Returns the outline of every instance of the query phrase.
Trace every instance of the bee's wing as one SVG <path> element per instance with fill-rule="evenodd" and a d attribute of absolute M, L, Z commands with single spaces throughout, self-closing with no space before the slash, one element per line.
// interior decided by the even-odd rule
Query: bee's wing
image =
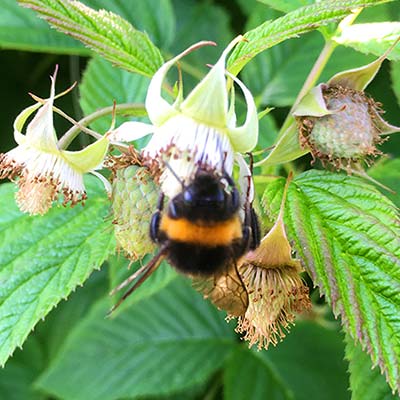
<path fill-rule="evenodd" d="M 121 303 L 139 287 L 154 271 L 158 268 L 165 257 L 167 249 L 164 245 L 160 250 L 153 258 L 149 263 L 142 267 L 131 275 L 110 293 L 112 295 L 126 286 L 131 282 L 136 280 L 132 287 L 127 290 L 116 304 L 111 308 L 107 314 L 108 316 L 119 307 Z"/>
<path fill-rule="evenodd" d="M 204 298 L 208 298 L 215 306 L 226 311 L 231 316 L 237 317 L 245 314 L 248 306 L 248 293 L 244 284 L 237 270 L 236 263 L 231 263 L 221 275 L 215 276 L 205 279 L 198 277 L 193 278 L 193 286 L 195 289 L 203 294 Z"/>

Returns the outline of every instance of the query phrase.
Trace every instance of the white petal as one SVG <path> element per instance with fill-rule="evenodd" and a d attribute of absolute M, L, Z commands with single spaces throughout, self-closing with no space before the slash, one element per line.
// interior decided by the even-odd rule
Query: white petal
<path fill-rule="evenodd" d="M 162 86 L 166 75 L 170 68 L 180 59 L 192 51 L 202 46 L 213 44 L 213 42 L 198 42 L 164 64 L 155 74 L 152 79 L 149 86 L 145 103 L 146 109 L 151 122 L 156 126 L 160 126 L 169 118 L 178 112 L 175 106 L 168 103 L 162 96 Z M 181 103 L 181 99 L 178 95 L 177 103 Z"/>
<path fill-rule="evenodd" d="M 188 117 L 179 115 L 172 118 L 156 130 L 148 145 L 142 151 L 143 157 L 150 162 L 158 161 L 164 172 L 162 180 L 168 183 L 162 184 L 162 189 L 169 197 L 173 197 L 181 188 L 180 183 L 167 168 L 165 169 L 165 161 L 167 162 L 178 176 L 180 180 L 186 182 L 191 179 L 192 172 L 200 165 L 209 167 L 218 171 L 224 171 L 230 175 L 232 174 L 233 166 L 233 150 L 228 136 L 224 130 L 214 128 L 198 122 Z M 177 161 L 175 160 L 187 160 L 185 161 Z"/>
<path fill-rule="evenodd" d="M 55 95 L 55 76 L 51 77 L 52 83 L 51 85 L 50 96 L 39 110 L 27 127 L 26 132 L 26 141 L 31 146 L 43 151 L 52 152 L 58 152 L 57 143 L 57 137 L 55 133 L 53 121 L 53 106 Z"/>
<path fill-rule="evenodd" d="M 247 108 L 247 114 L 246 119 L 243 125 L 239 127 L 230 126 L 228 132 L 229 136 L 235 151 L 244 153 L 253 150 L 257 143 L 258 139 L 258 131 L 259 127 L 258 122 L 258 115 L 256 106 L 252 94 L 242 82 L 231 74 L 226 72 L 241 89 L 245 97 Z"/>
<path fill-rule="evenodd" d="M 240 190 L 241 196 L 241 204 L 246 204 L 246 202 L 252 202 L 254 198 L 254 186 L 251 172 L 249 167 L 241 153 L 235 153 L 235 160 L 239 166 L 239 177 L 238 182 Z"/>
<path fill-rule="evenodd" d="M 117 128 L 110 132 L 108 135 L 109 140 L 113 142 L 130 142 L 144 137 L 154 132 L 154 127 L 153 125 L 135 121 L 129 121 L 122 124 Z"/>

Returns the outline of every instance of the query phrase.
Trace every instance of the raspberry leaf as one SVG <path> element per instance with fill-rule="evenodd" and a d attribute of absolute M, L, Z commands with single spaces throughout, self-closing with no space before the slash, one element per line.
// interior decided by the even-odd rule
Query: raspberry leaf
<path fill-rule="evenodd" d="M 379 364 L 393 390 L 400 390 L 400 299 L 399 293 L 400 281 L 400 228 L 398 210 L 395 205 L 375 188 L 359 178 L 327 172 L 311 170 L 296 177 L 289 188 L 285 211 L 285 222 L 287 226 L 289 238 L 293 241 L 297 256 L 301 258 L 306 268 L 331 305 L 336 316 L 341 316 L 345 328 L 352 338 L 357 339 L 371 356 L 374 365 Z M 281 197 L 283 180 L 277 180 L 268 187 L 264 195 L 264 204 L 277 204 L 277 199 Z"/>
<path fill-rule="evenodd" d="M 147 297 L 143 297 L 135 303 L 108 319 L 104 317 L 110 305 L 109 301 L 99 301 L 90 314 L 80 325 L 76 327 L 50 366 L 38 380 L 37 385 L 40 389 L 57 397 L 76 400 L 92 398 L 99 399 L 141 398 L 149 396 L 172 395 L 205 381 L 212 374 L 220 368 L 236 343 L 231 327 L 225 323 L 223 315 L 191 289 L 189 283 L 180 277 L 172 280 L 169 285 Z"/>
<path fill-rule="evenodd" d="M 350 387 L 352 395 L 352 400 L 395 400 L 399 398 L 394 395 L 381 374 L 379 368 L 372 368 L 372 364 L 367 354 L 363 352 L 360 345 L 355 345 L 353 340 L 346 336 L 346 358 L 349 362 L 350 382 Z"/>
<path fill-rule="evenodd" d="M 228 61 L 229 70 L 234 74 L 238 74 L 245 65 L 259 53 L 283 41 L 298 35 L 339 20 L 350 14 L 355 8 L 372 6 L 387 2 L 384 0 L 342 0 L 338 1 L 321 2 L 302 7 L 290 12 L 283 16 L 274 20 L 268 20 L 261 25 L 254 29 L 249 31 L 244 35 L 247 41 L 239 44 L 232 53 Z"/>
<path fill-rule="evenodd" d="M 103 10 L 97 11 L 78 1 L 64 0 L 20 0 L 18 4 L 34 10 L 51 25 L 60 31 L 77 39 L 112 63 L 131 72 L 134 72 L 151 77 L 161 65 L 163 61 L 160 51 L 152 42 L 147 34 L 136 29 L 127 21 L 120 16 L 109 11 Z"/>
<path fill-rule="evenodd" d="M 5 184 L 0 186 L 0 207 L 3 211 L 0 220 L 0 238 L 2 245 L 0 252 L 0 331 L 0 364 L 3 365 L 17 346 L 21 346 L 38 321 L 44 318 L 60 300 L 67 297 L 76 287 L 84 282 L 95 268 L 99 268 L 106 258 L 115 251 L 115 241 L 112 234 L 111 221 L 103 220 L 108 214 L 109 203 L 106 195 L 97 180 L 92 179 L 87 182 L 88 195 L 91 201 L 83 207 L 79 206 L 69 209 L 53 207 L 45 216 L 32 217 L 19 211 L 14 201 L 14 184 Z"/>

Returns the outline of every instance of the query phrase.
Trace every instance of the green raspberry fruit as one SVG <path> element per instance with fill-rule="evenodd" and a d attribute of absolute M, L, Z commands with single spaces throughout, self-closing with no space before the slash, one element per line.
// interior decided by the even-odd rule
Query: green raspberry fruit
<path fill-rule="evenodd" d="M 141 166 L 131 165 L 125 168 L 118 169 L 115 174 L 113 182 L 112 207 L 114 217 L 115 231 L 118 246 L 124 250 L 129 258 L 133 260 L 141 259 L 145 255 L 154 251 L 156 247 L 149 236 L 150 222 L 153 212 L 156 210 L 158 198 L 158 189 L 152 177 L 147 168 Z"/>
<path fill-rule="evenodd" d="M 377 154 L 376 144 L 380 142 L 379 131 L 374 122 L 374 116 L 380 110 L 373 100 L 369 98 L 362 92 L 340 87 L 331 87 L 324 90 L 324 98 L 328 109 L 334 111 L 332 114 L 319 117 L 305 117 L 301 122 L 300 133 L 302 141 L 309 146 L 314 157 L 323 160 L 332 161 L 335 165 L 339 167 L 354 161 L 363 160 L 367 157 Z"/>

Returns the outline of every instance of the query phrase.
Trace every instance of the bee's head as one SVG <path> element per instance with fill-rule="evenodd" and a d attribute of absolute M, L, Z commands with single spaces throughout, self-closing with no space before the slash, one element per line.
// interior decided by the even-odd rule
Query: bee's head
<path fill-rule="evenodd" d="M 171 201 L 170 206 L 170 213 L 176 217 L 184 217 L 190 219 L 200 219 L 221 220 L 229 218 L 239 209 L 239 197 L 238 192 L 231 178 L 227 175 L 220 175 L 211 171 L 199 170 L 190 184 L 184 186 L 182 192 Z"/>

